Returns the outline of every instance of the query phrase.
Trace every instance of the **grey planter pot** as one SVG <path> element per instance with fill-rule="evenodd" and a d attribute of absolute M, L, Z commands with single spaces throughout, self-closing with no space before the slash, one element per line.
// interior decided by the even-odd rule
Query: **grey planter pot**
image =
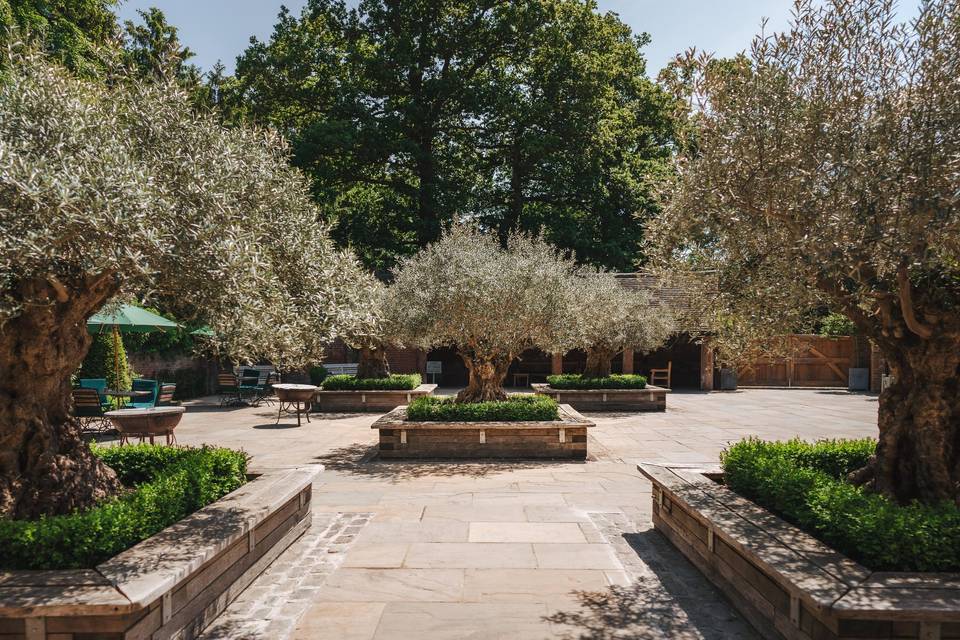
<path fill-rule="evenodd" d="M 850 368 L 848 375 L 848 389 L 851 391 L 864 391 L 869 389 L 869 368 Z"/>
<path fill-rule="evenodd" d="M 721 368 L 720 373 L 720 390 L 726 390 L 733 391 L 737 390 L 737 375 L 735 370 L 727 368 Z"/>

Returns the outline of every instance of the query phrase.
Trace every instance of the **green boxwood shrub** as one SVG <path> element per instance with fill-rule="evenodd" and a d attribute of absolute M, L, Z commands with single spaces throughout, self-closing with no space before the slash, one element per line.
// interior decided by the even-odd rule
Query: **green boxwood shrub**
<path fill-rule="evenodd" d="M 421 384 L 421 376 L 417 374 L 393 374 L 386 378 L 360 378 L 350 375 L 333 375 L 324 379 L 321 386 L 323 390 L 333 391 L 338 390 L 358 390 L 362 391 L 375 390 L 414 390 Z"/>
<path fill-rule="evenodd" d="M 246 480 L 247 455 L 242 452 L 213 447 L 191 448 L 151 445 L 137 445 L 118 447 L 93 447 L 95 454 L 116 471 L 120 480 L 130 491 L 86 511 L 34 520 L 0 520 L 0 569 L 68 569 L 91 568 L 154 534 L 241 486 Z"/>
<path fill-rule="evenodd" d="M 559 419 L 557 402 L 546 396 L 514 396 L 505 401 L 496 401 L 473 403 L 457 403 L 451 398 L 441 398 L 426 396 L 412 400 L 407 409 L 407 419 L 413 421 L 496 422 L 521 421 L 550 421 Z"/>
<path fill-rule="evenodd" d="M 851 484 L 844 479 L 848 473 L 865 465 L 876 445 L 875 440 L 826 441 L 810 444 L 796 440 L 788 442 L 767 442 L 749 438 L 731 446 L 722 456 L 725 481 L 731 489 L 779 515 L 851 558 L 876 571 L 960 571 L 960 508 L 949 502 L 937 505 L 910 504 L 900 505 L 884 496 Z"/>
<path fill-rule="evenodd" d="M 552 388 L 559 389 L 577 389 L 581 390 L 600 389 L 644 389 L 647 384 L 647 378 L 641 375 L 629 374 L 614 374 L 604 377 L 585 377 L 580 374 L 549 375 L 546 380 Z"/>

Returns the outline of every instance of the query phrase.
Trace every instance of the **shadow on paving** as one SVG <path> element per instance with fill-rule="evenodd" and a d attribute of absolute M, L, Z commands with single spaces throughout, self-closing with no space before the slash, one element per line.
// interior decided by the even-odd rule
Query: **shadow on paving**
<path fill-rule="evenodd" d="M 543 618 L 553 624 L 565 626 L 559 637 L 565 640 L 685 639 L 720 640 L 759 640 L 759 636 L 697 569 L 659 533 L 652 529 L 643 532 L 623 534 L 623 538 L 651 571 L 645 575 L 634 576 L 629 586 L 614 585 L 602 591 L 576 591 L 572 593 L 580 605 L 574 610 L 557 612 Z"/>
<path fill-rule="evenodd" d="M 324 465 L 326 469 L 361 476 L 389 480 L 402 480 L 433 476 L 466 477 L 483 477 L 520 470 L 535 469 L 546 469 L 574 464 L 583 464 L 583 461 L 559 460 L 501 460 L 445 460 L 408 462 L 404 461 L 385 461 L 377 459 L 377 444 L 355 443 L 343 447 L 335 448 L 313 459 Z"/>

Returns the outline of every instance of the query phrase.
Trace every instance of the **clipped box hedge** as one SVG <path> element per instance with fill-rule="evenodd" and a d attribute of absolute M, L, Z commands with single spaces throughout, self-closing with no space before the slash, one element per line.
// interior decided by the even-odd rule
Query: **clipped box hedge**
<path fill-rule="evenodd" d="M 948 502 L 937 505 L 910 504 L 900 505 L 884 496 L 846 482 L 847 474 L 864 466 L 875 450 L 876 441 L 871 439 L 827 441 L 810 444 L 795 440 L 787 442 L 767 442 L 756 439 L 748 439 L 732 445 L 721 457 L 725 481 L 731 489 L 775 513 L 874 571 L 960 571 L 960 508 Z"/>
<path fill-rule="evenodd" d="M 358 378 L 352 375 L 334 375 L 325 378 L 321 384 L 321 388 L 326 391 L 356 391 L 397 390 L 415 390 L 422 382 L 420 374 L 393 374 L 386 378 Z"/>
<path fill-rule="evenodd" d="M 647 378 L 641 375 L 631 374 L 614 374 L 603 377 L 585 377 L 580 374 L 547 375 L 547 381 L 550 386 L 555 389 L 583 390 L 604 389 L 644 389 L 647 385 Z"/>
<path fill-rule="evenodd" d="M 93 446 L 94 453 L 116 472 L 120 480 L 129 491 L 91 509 L 67 515 L 46 517 L 35 520 L 0 520 L 0 569 L 70 569 L 91 568 L 147 538 L 243 485 L 246 480 L 247 455 L 242 452 L 213 447 L 193 448 L 141 444 L 106 448 Z"/>
<path fill-rule="evenodd" d="M 473 403 L 457 403 L 451 398 L 440 398 L 427 396 L 415 399 L 407 406 L 407 421 L 456 422 L 503 422 L 526 421 L 548 421 L 559 420 L 558 405 L 556 401 L 546 396 L 516 396 L 504 401 L 496 401 Z"/>

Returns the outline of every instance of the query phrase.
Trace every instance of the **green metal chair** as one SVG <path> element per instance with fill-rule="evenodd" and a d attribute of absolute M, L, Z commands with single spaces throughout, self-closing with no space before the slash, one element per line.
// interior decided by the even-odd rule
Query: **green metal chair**
<path fill-rule="evenodd" d="M 140 379 L 134 379 L 132 385 L 132 391 L 150 391 L 150 396 L 134 397 L 127 407 L 132 408 L 143 409 L 156 407 L 159 388 L 159 384 L 156 380 Z"/>
<path fill-rule="evenodd" d="M 261 371 L 251 368 L 245 368 L 240 371 L 239 383 L 238 387 L 241 400 L 246 396 L 246 401 L 253 405 L 257 405 L 262 397 L 266 387 L 265 382 L 261 384 Z"/>

